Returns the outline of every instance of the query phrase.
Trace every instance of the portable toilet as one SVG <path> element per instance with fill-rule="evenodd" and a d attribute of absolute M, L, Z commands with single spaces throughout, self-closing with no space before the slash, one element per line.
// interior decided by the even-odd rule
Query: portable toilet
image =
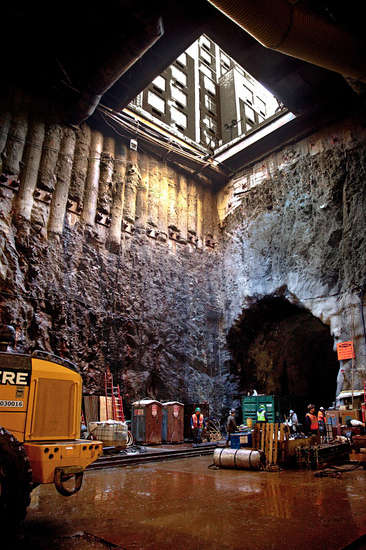
<path fill-rule="evenodd" d="M 142 399 L 144 400 L 137 401 L 133 403 L 132 416 L 132 433 L 136 443 L 149 444 L 160 444 L 162 440 L 162 404 L 158 401 L 150 399 Z"/>
<path fill-rule="evenodd" d="M 184 406 L 181 402 L 174 401 L 163 403 L 162 416 L 162 441 L 170 443 L 178 443 L 184 441 Z"/>

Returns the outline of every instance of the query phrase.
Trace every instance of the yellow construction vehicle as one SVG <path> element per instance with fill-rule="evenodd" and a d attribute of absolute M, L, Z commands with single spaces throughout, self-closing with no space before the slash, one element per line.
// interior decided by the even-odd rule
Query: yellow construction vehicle
<path fill-rule="evenodd" d="M 42 483 L 54 483 L 58 491 L 65 496 L 72 495 L 80 489 L 85 467 L 97 459 L 103 452 L 102 442 L 78 439 L 80 435 L 82 389 L 82 379 L 75 365 L 68 361 L 47 352 L 35 352 L 29 355 L 0 351 L 0 522 L 18 522 L 24 518 L 32 489 Z M 11 327 L 6 327 L 7 330 L 0 330 L 0 350 L 7 350 L 12 335 Z M 71 488 L 65 483 L 73 477 L 75 478 Z M 9 334 L 10 338 L 5 338 L 3 334 Z"/>

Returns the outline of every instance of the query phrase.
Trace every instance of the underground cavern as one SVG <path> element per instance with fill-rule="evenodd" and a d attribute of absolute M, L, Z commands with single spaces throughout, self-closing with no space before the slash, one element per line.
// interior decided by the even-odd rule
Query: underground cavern
<path fill-rule="evenodd" d="M 27 517 L 16 530 L 20 547 L 94 548 L 301 548 L 310 543 L 316 548 L 361 548 L 366 534 L 366 510 L 362 502 L 363 426 L 350 426 L 351 419 L 365 424 L 366 338 L 365 317 L 366 192 L 365 40 L 360 7 L 333 2 L 233 2 L 200 0 L 183 4 L 118 1 L 98 6 L 67 2 L 50 7 L 43 2 L 4 4 L 3 80 L 0 92 L 0 313 L 1 335 L 0 425 L 10 433 L 3 446 L 7 451 L 50 441 L 33 437 L 31 394 L 36 402 L 35 377 L 41 361 L 55 356 L 55 373 L 69 361 L 79 370 L 82 394 L 75 406 L 76 432 L 67 431 L 70 441 L 79 441 L 79 402 L 82 414 L 80 424 L 90 436 L 89 422 L 128 421 L 124 428 L 142 449 L 139 459 L 119 449 L 120 468 L 109 450 L 86 470 L 82 491 L 66 499 L 34 477 Z M 306 469 L 289 469 L 280 459 L 259 472 L 209 468 L 216 443 L 225 449 L 226 421 L 232 408 L 239 428 L 255 442 L 257 430 L 245 416 L 244 398 L 253 398 L 257 408 L 272 396 L 282 402 L 269 438 L 277 448 L 277 430 L 285 435 L 279 444 L 291 447 L 288 412 L 294 409 L 304 427 L 309 404 L 325 408 L 333 440 L 347 447 L 344 470 L 326 478 L 315 477 L 308 452 Z M 183 423 L 176 447 L 165 440 L 150 449 L 145 426 L 141 442 L 135 438 L 147 414 L 164 421 L 164 403 Z M 215 441 L 192 443 L 192 417 L 197 409 L 214 427 Z M 0 445 L 0 509 L 5 515 L 9 464 Z M 44 393 L 50 411 L 69 411 L 62 393 Z M 27 366 L 24 372 L 11 365 L 10 353 Z M 310 501 L 318 528 L 305 519 Z M 23 429 L 14 429 L 14 414 L 22 414 Z M 311 446 L 330 445 L 329 434 Z M 34 369 L 24 392 L 20 384 Z M 342 345 L 353 349 L 342 356 Z M 99 453 L 97 442 L 91 454 Z"/>

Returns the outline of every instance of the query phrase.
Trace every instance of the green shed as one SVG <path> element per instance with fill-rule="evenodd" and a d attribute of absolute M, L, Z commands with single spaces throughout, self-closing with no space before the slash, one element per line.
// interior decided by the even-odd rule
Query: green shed
<path fill-rule="evenodd" d="M 283 401 L 279 396 L 269 395 L 259 395 L 255 396 L 246 396 L 242 398 L 242 407 L 243 423 L 247 425 L 247 419 L 251 418 L 254 426 L 257 418 L 257 411 L 260 405 L 264 405 L 266 410 L 267 416 L 270 423 L 280 422 L 283 418 L 282 412 L 285 405 L 282 401 Z"/>

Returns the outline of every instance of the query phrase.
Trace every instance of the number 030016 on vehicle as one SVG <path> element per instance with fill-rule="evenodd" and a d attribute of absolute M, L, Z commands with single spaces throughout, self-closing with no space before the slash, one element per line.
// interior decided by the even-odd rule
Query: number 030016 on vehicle
<path fill-rule="evenodd" d="M 65 496 L 69 496 L 77 492 L 81 487 L 84 469 L 102 454 L 103 446 L 101 441 L 88 441 L 80 439 L 82 380 L 77 367 L 72 363 L 47 352 L 35 352 L 29 355 L 0 351 L 0 525 L 16 523 L 23 519 L 30 501 L 30 494 L 33 488 L 42 483 L 54 483 L 58 491 Z M 73 478 L 74 482 L 71 486 L 65 483 Z"/>

